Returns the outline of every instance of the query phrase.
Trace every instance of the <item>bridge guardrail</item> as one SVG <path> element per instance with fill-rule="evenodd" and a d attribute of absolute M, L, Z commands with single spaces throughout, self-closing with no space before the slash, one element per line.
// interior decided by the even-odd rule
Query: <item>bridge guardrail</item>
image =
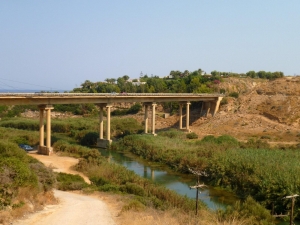
<path fill-rule="evenodd" d="M 115 96 L 113 97 L 118 97 L 123 96 L 121 97 L 132 96 L 205 96 L 210 97 L 208 96 L 217 97 L 215 96 L 223 97 L 224 95 L 225 94 L 213 93 L 208 93 L 210 94 L 204 93 L 125 93 L 77 93 L 0 93 L 0 97 L 3 96 L 21 96 L 19 97 L 26 96 L 30 97 L 37 96 L 46 96 L 44 97 L 50 96 L 48 97 L 55 96 L 105 96 L 110 97 Z"/>

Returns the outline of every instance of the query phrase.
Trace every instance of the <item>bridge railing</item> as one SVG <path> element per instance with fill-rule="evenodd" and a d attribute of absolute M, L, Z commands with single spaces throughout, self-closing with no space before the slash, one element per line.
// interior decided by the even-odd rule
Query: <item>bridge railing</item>
<path fill-rule="evenodd" d="M 76 96 L 105 96 L 109 97 L 116 96 L 163 96 L 203 96 L 210 97 L 210 96 L 214 97 L 221 96 L 219 97 L 224 96 L 223 94 L 215 93 L 49 93 L 38 92 L 34 93 L 0 93 L 0 97 L 10 96 L 14 96 L 18 97 L 18 96 L 22 97 L 22 96 L 26 97 L 43 96 L 47 97 L 58 96 L 64 96 L 66 97 L 71 96 L 69 97 Z"/>

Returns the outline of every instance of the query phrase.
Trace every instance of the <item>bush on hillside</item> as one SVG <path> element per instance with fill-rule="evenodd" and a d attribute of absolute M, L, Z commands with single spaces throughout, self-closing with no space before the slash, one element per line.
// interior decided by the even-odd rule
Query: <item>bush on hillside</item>
<path fill-rule="evenodd" d="M 185 136 L 189 139 L 198 139 L 198 135 L 196 133 L 192 132 L 190 133 L 189 133 Z"/>
<path fill-rule="evenodd" d="M 88 185 L 81 176 L 77 175 L 62 173 L 61 172 L 56 174 L 57 183 L 56 188 L 63 191 L 72 190 L 81 190 L 84 188 L 88 186 Z"/>
<path fill-rule="evenodd" d="M 229 96 L 234 98 L 238 98 L 239 97 L 239 93 L 237 92 L 232 92 L 228 94 L 230 95 Z"/>

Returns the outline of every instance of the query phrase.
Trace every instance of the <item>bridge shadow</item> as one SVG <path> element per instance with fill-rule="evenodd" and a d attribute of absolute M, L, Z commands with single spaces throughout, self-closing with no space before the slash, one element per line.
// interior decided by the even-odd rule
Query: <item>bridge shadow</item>
<path fill-rule="evenodd" d="M 201 112 L 201 105 L 200 107 L 194 108 L 191 110 L 190 111 L 189 126 L 190 126 L 201 118 L 207 117 L 206 116 L 206 112 Z M 170 129 L 178 129 L 179 131 L 179 113 L 177 113 L 175 114 L 177 118 L 176 122 L 167 127 L 156 129 L 156 132 L 165 131 L 169 130 Z M 182 120 L 182 125 L 183 131 L 186 127 L 186 110 L 183 110 L 182 115 L 183 113 Z M 169 118 L 164 119 L 167 121 L 168 119 Z"/>

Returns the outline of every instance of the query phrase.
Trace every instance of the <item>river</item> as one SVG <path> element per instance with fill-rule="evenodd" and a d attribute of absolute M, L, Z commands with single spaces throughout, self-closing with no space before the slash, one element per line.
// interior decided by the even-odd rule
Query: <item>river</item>
<path fill-rule="evenodd" d="M 149 162 L 140 158 L 133 154 L 129 152 L 121 152 L 109 151 L 104 149 L 100 149 L 101 154 L 107 157 L 112 161 L 116 163 L 120 164 L 144 178 L 150 179 L 159 184 L 163 185 L 169 189 L 173 190 L 181 195 L 185 195 L 190 198 L 195 199 L 196 197 L 196 189 L 190 189 L 190 186 L 196 185 L 197 177 L 192 174 L 188 174 L 176 173 L 166 166 L 156 163 Z M 239 199 L 234 195 L 235 194 L 226 191 L 217 189 L 213 187 L 207 185 L 199 194 L 199 199 L 205 203 L 209 208 L 215 210 L 219 208 L 224 209 L 228 205 L 230 205 Z"/>
<path fill-rule="evenodd" d="M 134 172 L 142 177 L 152 180 L 157 183 L 163 185 L 168 188 L 178 193 L 178 194 L 185 195 L 190 198 L 195 199 L 196 197 L 196 189 L 190 189 L 190 185 L 191 186 L 195 185 L 197 178 L 194 174 L 186 174 L 178 173 L 173 171 L 167 166 L 157 163 L 147 161 L 129 152 L 123 152 L 109 151 L 105 149 L 99 149 L 99 150 L 103 156 L 108 157 L 111 161 L 122 165 L 128 169 Z M 239 200 L 237 196 L 230 192 L 223 190 L 207 185 L 199 194 L 199 199 L 205 203 L 211 210 L 223 209 Z M 278 221 L 277 225 L 285 225 L 289 224 L 289 222 Z M 294 225 L 300 225 L 300 221 L 295 221 Z"/>

